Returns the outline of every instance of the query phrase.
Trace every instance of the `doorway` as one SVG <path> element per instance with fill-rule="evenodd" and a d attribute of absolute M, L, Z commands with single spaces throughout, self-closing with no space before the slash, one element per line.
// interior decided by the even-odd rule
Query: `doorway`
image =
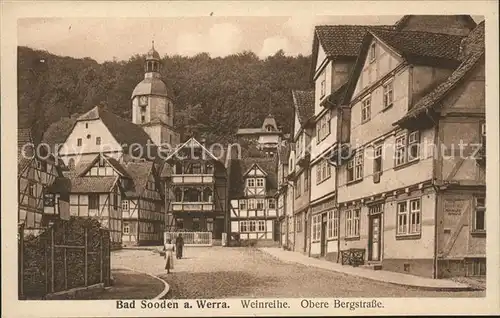
<path fill-rule="evenodd" d="M 320 253 L 321 257 L 324 257 L 326 254 L 326 250 L 327 244 L 326 240 L 327 220 L 326 215 L 324 212 L 321 217 L 321 237 L 320 246 L 321 250 Z"/>
<path fill-rule="evenodd" d="M 381 213 L 369 216 L 369 229 L 368 252 L 368 261 L 380 261 L 381 257 L 381 235 L 380 231 L 381 227 Z"/>

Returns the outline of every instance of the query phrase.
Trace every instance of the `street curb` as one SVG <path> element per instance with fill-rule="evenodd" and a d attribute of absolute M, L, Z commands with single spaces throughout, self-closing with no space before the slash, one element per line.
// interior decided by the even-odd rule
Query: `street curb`
<path fill-rule="evenodd" d="M 150 273 L 141 271 L 131 268 L 125 266 L 122 266 L 118 267 L 113 267 L 112 270 L 114 269 L 118 270 L 123 269 L 138 273 L 144 274 L 154 278 L 161 281 L 164 285 L 164 290 L 159 294 L 153 298 L 152 299 L 154 300 L 161 299 L 169 292 L 170 288 L 169 284 L 163 279 L 157 276 Z"/>
<path fill-rule="evenodd" d="M 471 286 L 457 287 L 435 287 L 429 286 L 413 285 L 391 281 L 388 281 L 371 277 L 364 276 L 353 273 L 348 273 L 338 270 L 331 268 L 325 268 L 313 265 L 314 264 L 305 264 L 298 261 L 289 260 L 285 260 L 279 257 L 259 248 L 259 251 L 268 255 L 282 262 L 290 264 L 299 264 L 304 266 L 311 267 L 343 274 L 348 276 L 352 276 L 369 280 L 374 281 L 381 282 L 393 285 L 405 287 L 414 289 L 432 291 L 447 291 L 451 292 L 470 291 L 476 291 L 482 289 L 476 289 Z"/>

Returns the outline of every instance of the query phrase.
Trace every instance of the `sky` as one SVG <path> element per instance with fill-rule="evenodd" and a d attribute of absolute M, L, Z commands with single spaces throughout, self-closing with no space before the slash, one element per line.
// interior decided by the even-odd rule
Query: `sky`
<path fill-rule="evenodd" d="M 151 48 L 152 40 L 160 56 L 177 54 L 191 56 L 204 52 L 209 53 L 211 57 L 221 57 L 247 50 L 254 52 L 263 59 L 281 49 L 288 55 L 311 55 L 313 31 L 314 25 L 327 24 L 393 24 L 402 16 L 306 16 L 274 17 L 270 16 L 222 17 L 214 15 L 203 17 L 121 18 L 24 18 L 18 20 L 18 45 L 45 50 L 58 55 L 80 58 L 89 57 L 99 62 L 115 60 L 128 60 L 132 55 L 145 53 Z M 482 17 L 473 17 L 478 23 Z"/>

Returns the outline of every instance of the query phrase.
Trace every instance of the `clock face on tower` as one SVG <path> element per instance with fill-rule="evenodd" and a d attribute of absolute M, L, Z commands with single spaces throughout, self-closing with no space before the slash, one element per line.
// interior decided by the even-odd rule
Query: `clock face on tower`
<path fill-rule="evenodd" d="M 148 97 L 146 96 L 140 96 L 139 99 L 139 103 L 142 107 L 143 106 L 147 105 L 148 99 Z"/>

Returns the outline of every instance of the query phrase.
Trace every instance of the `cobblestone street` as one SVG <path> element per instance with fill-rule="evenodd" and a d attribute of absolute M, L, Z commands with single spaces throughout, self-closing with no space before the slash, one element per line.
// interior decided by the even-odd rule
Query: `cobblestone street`
<path fill-rule="evenodd" d="M 297 264 L 284 263 L 256 249 L 248 248 L 230 248 L 214 247 L 210 248 L 186 247 L 183 260 L 175 260 L 173 273 L 167 275 L 164 271 L 164 259 L 155 252 L 146 250 L 123 250 L 114 252 L 112 256 L 112 266 L 125 266 L 160 276 L 168 282 L 171 288 L 166 298 L 183 298 L 278 297 L 481 297 L 485 295 L 485 291 L 449 292 L 431 291 L 408 288 L 391 284 L 373 281 L 330 271 Z"/>

